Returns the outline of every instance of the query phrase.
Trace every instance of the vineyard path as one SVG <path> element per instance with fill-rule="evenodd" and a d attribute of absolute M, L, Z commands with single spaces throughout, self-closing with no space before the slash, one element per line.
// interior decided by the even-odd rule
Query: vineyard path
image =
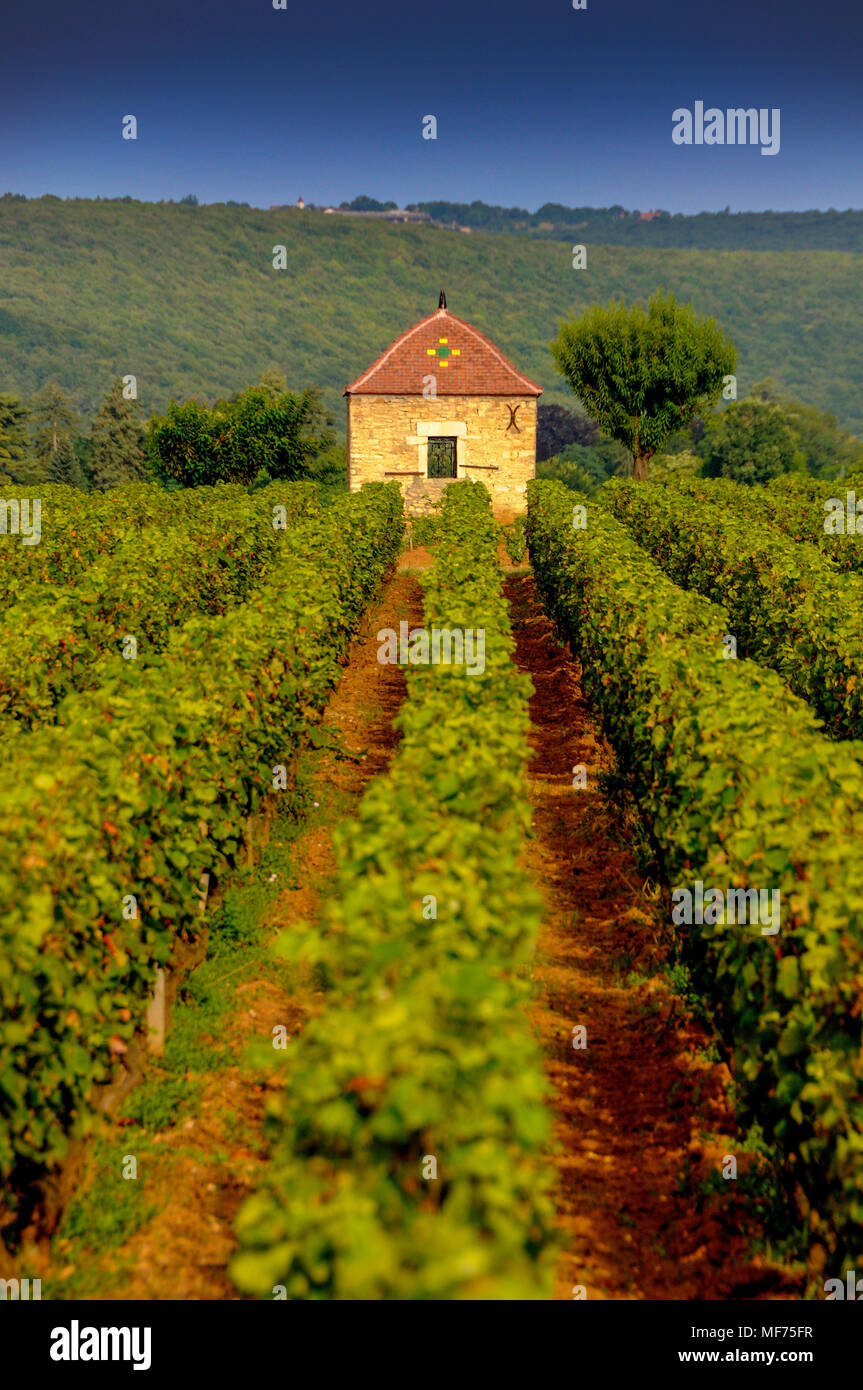
<path fill-rule="evenodd" d="M 639 874 L 630 828 L 604 791 L 600 775 L 613 769 L 613 758 L 581 693 L 579 667 L 557 641 L 528 574 L 512 574 L 507 581 L 519 665 L 533 681 L 530 779 L 534 834 L 528 863 L 548 903 L 532 971 L 537 993 L 533 1014 L 551 1084 L 557 1142 L 558 1212 L 564 1240 L 555 1296 L 562 1299 L 693 1299 L 794 1297 L 798 1289 L 784 1270 L 749 1249 L 760 1228 L 729 1180 L 705 1200 L 701 1184 L 720 1171 L 723 1155 L 735 1153 L 744 1172 L 728 1096 L 729 1075 L 707 1027 L 697 1020 L 663 969 L 669 943 L 654 891 Z"/>

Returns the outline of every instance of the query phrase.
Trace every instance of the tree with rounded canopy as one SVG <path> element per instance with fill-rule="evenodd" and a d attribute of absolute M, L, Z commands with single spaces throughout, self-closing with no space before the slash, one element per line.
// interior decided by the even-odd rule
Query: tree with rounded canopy
<path fill-rule="evenodd" d="M 781 413 L 775 406 L 759 400 L 745 399 L 730 404 L 726 409 L 708 422 L 708 428 L 699 448 L 704 460 L 703 476 L 729 478 L 742 483 L 761 484 L 785 472 L 798 470 L 805 471 L 805 457 L 796 447 L 795 437 Z"/>
<path fill-rule="evenodd" d="M 193 399 L 182 405 L 172 399 L 165 417 L 153 416 L 149 424 L 148 449 L 152 468 L 159 479 L 186 487 L 225 481 L 248 484 L 259 478 L 294 480 L 310 476 L 315 460 L 335 442 L 315 388 L 296 394 L 285 389 L 285 380 L 268 371 L 258 383 L 210 408 Z"/>
<path fill-rule="evenodd" d="M 646 479 L 650 460 L 672 434 L 688 424 L 696 412 L 701 413 L 720 399 L 725 377 L 736 370 L 737 350 L 712 319 L 696 315 L 692 305 L 680 305 L 660 289 L 649 301 L 647 310 L 640 304 L 610 303 L 609 308 L 593 307 L 578 319 L 559 322 L 558 333 L 550 348 L 557 365 L 588 414 L 602 430 L 623 444 L 633 456 L 634 478 Z"/>
<path fill-rule="evenodd" d="M 863 441 L 848 431 L 839 427 L 835 416 L 784 394 L 770 377 L 752 386 L 748 398 L 773 406 L 794 438 L 798 460 L 806 470 L 817 476 L 828 478 L 844 477 L 845 472 L 863 462 Z"/>

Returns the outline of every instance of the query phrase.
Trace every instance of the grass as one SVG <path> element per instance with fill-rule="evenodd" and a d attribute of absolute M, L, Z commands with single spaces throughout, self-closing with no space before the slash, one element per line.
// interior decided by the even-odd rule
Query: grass
<path fill-rule="evenodd" d="M 124 1117 L 146 1131 L 160 1131 L 174 1127 L 188 1115 L 200 1091 L 200 1083 L 192 1077 L 184 1076 L 176 1077 L 169 1074 L 155 1074 L 140 1085 L 132 1092 L 124 1107 Z"/>
<path fill-rule="evenodd" d="M 88 1156 L 84 1184 L 76 1190 L 64 1213 L 53 1243 L 53 1262 L 60 1271 L 59 1280 L 45 1280 L 45 1296 L 71 1300 L 102 1296 L 113 1289 L 122 1279 L 126 1263 L 120 1252 L 132 1236 L 147 1223 L 158 1208 L 146 1197 L 146 1162 L 153 1149 L 143 1135 L 130 1133 L 118 1138 L 101 1135 L 96 1138 Z M 138 1177 L 122 1176 L 132 1171 L 131 1158 L 137 1163 Z M 93 1249 L 99 1250 L 99 1263 L 87 1259 Z"/>

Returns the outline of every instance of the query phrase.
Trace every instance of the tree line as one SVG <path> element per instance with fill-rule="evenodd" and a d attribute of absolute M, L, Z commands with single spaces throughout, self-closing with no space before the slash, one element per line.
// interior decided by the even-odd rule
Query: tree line
<path fill-rule="evenodd" d="M 86 425 L 74 397 L 54 379 L 49 380 L 25 403 L 18 394 L 0 393 L 0 482 L 7 481 L 26 486 L 47 481 L 63 483 L 88 490 L 103 490 L 145 476 L 144 455 L 145 426 L 139 402 L 125 398 L 122 378 L 114 380 L 92 421 Z"/>
<path fill-rule="evenodd" d="M 406 204 L 407 209 L 426 212 L 437 222 L 494 233 L 514 234 L 541 240 L 575 240 L 611 245 L 728 250 L 772 250 L 776 251 L 829 250 L 860 251 L 863 247 L 863 212 L 856 209 L 794 212 L 732 212 L 728 209 L 694 214 L 673 213 L 662 209 L 628 209 L 616 204 L 606 208 L 574 207 L 548 202 L 532 212 L 522 208 L 495 206 L 476 200 L 469 204 L 441 200 Z M 390 206 L 364 196 L 341 206 L 376 208 Z"/>
<path fill-rule="evenodd" d="M 27 486 L 51 481 L 96 491 L 147 478 L 172 488 L 232 481 L 259 487 L 274 479 L 316 478 L 331 483 L 344 471 L 345 461 L 316 390 L 288 391 L 284 377 L 266 372 L 256 384 L 208 407 L 201 400 L 171 401 L 165 415 L 154 414 L 146 420 L 138 399 L 130 398 L 122 378 L 114 380 L 93 420 L 86 426 L 74 398 L 52 378 L 26 403 L 17 395 L 0 393 L 0 481 Z"/>
<path fill-rule="evenodd" d="M 736 399 L 737 348 L 712 318 L 701 316 L 660 289 L 645 305 L 615 300 L 560 323 L 550 354 L 580 404 L 580 413 L 554 404 L 539 406 L 537 445 L 538 473 L 588 493 L 613 474 L 666 478 L 685 471 L 761 484 L 784 472 L 805 471 L 828 479 L 863 470 L 863 441 L 838 426 L 835 416 L 781 394 L 771 379 L 757 383 L 742 400 Z M 182 404 L 172 398 L 166 413 L 145 420 L 139 403 L 117 378 L 87 430 L 72 398 L 54 379 L 47 382 L 26 405 L 17 395 L 0 395 L 0 481 L 27 485 L 50 480 L 99 491 L 148 476 L 170 488 L 229 482 L 258 486 L 275 479 L 313 478 L 344 487 L 346 466 L 345 447 L 338 444 L 316 388 L 289 392 L 284 375 L 265 371 L 255 384 L 210 406 L 195 397 Z"/>
<path fill-rule="evenodd" d="M 666 478 L 677 472 L 694 472 L 759 485 L 782 473 L 799 471 L 830 479 L 863 469 L 863 441 L 838 426 L 835 416 L 781 394 L 771 378 L 756 384 L 744 398 L 737 400 L 735 345 L 715 322 L 660 290 L 644 305 L 612 301 L 608 308 L 593 306 L 582 316 L 561 322 L 550 352 L 589 420 L 585 421 L 560 406 L 539 407 L 537 456 L 540 476 L 555 477 L 582 491 L 590 491 L 613 474 Z"/>
<path fill-rule="evenodd" d="M 863 211 L 853 209 L 797 212 L 731 212 L 730 208 L 695 214 L 673 213 L 664 209 L 628 209 L 619 204 L 601 208 L 545 203 L 533 212 L 525 208 L 489 205 L 479 199 L 469 203 L 439 200 L 407 203 L 406 210 L 426 213 L 436 223 L 492 233 L 520 235 L 542 240 L 588 240 L 592 243 L 687 248 L 785 250 L 823 249 L 860 251 L 863 247 Z M 382 211 L 397 208 L 397 204 L 364 194 L 338 205 L 341 210 Z"/>

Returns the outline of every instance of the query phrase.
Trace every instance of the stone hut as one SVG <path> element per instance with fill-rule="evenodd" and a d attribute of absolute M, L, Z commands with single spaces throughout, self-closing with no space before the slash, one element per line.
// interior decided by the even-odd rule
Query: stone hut
<path fill-rule="evenodd" d="M 526 486 L 535 473 L 537 405 L 542 388 L 522 374 L 478 329 L 449 312 L 442 291 L 438 310 L 405 331 L 367 370 L 346 388 L 348 476 L 350 490 L 358 490 L 364 482 L 397 480 L 401 483 L 407 511 L 416 515 L 431 510 L 452 478 L 471 478 L 483 481 L 491 494 L 494 514 L 504 520 L 526 510 Z"/>

